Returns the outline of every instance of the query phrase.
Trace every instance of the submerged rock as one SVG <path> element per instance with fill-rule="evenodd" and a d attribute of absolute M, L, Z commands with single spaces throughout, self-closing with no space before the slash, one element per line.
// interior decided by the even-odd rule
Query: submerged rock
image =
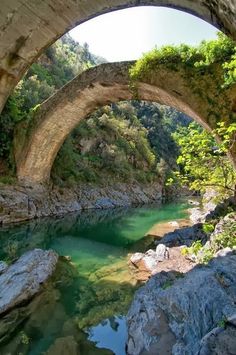
<path fill-rule="evenodd" d="M 213 260 L 206 266 L 197 266 L 183 276 L 172 272 L 161 272 L 152 277 L 142 288 L 137 291 L 127 316 L 128 335 L 127 348 L 127 354 L 136 355 L 145 353 L 159 355 L 171 354 L 176 355 L 236 354 L 231 351 L 235 343 L 233 338 L 229 341 L 229 337 L 236 332 L 231 323 L 236 313 L 236 255 L 231 253 L 224 257 L 219 257 Z M 203 338 L 214 328 L 224 320 L 226 329 L 215 337 L 210 337 L 205 347 L 208 351 L 203 352 Z M 214 347 L 220 349 L 215 352 Z"/>
<path fill-rule="evenodd" d="M 27 252 L 20 257 L 14 264 L 10 265 L 0 277 L 0 314 L 6 313 L 6 312 L 24 301 L 27 301 L 40 291 L 41 286 L 52 274 L 55 269 L 58 260 L 58 256 L 53 250 L 45 251 L 38 249 L 34 249 L 34 250 Z"/>
<path fill-rule="evenodd" d="M 73 336 L 68 336 L 66 337 L 62 337 L 55 340 L 54 345 L 53 343 L 45 354 L 46 355 L 63 355 L 67 354 L 72 355 L 78 355 L 80 354 L 79 350 L 78 345 Z"/>

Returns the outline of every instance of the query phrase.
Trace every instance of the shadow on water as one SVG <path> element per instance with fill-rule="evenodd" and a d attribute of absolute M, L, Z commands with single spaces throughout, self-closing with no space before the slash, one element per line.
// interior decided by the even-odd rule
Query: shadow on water
<path fill-rule="evenodd" d="M 44 249 L 51 248 L 51 244 L 55 238 L 66 237 L 84 239 L 115 246 L 128 248 L 141 239 L 153 224 L 174 219 L 184 218 L 186 214 L 187 203 L 170 203 L 172 204 L 143 206 L 135 208 L 119 208 L 103 210 L 93 210 L 83 211 L 79 213 L 72 213 L 60 218 L 56 217 L 46 217 L 42 219 L 33 220 L 19 224 L 0 228 L 0 259 L 4 259 L 7 257 L 14 259 L 14 252 L 16 257 L 20 256 L 24 251 L 39 247 Z"/>
<path fill-rule="evenodd" d="M 60 262 L 54 279 L 47 285 L 42 293 L 36 297 L 27 305 L 17 308 L 0 320 L 0 354 L 11 354 L 38 355 L 44 353 L 48 355 L 77 354 L 83 355 L 96 354 L 104 355 L 109 354 L 124 355 L 126 336 L 125 316 L 137 286 L 127 267 L 127 255 L 130 250 L 141 251 L 147 244 L 152 242 L 152 238 L 144 236 L 154 223 L 186 217 L 186 203 L 174 203 L 163 206 L 155 205 L 134 208 L 124 208 L 105 210 L 94 210 L 71 214 L 60 218 L 46 218 L 0 229 L 0 259 L 14 260 L 26 251 L 36 248 L 53 249 L 60 255 L 70 256 L 71 264 Z"/>
<path fill-rule="evenodd" d="M 0 319 L 0 354 L 16 354 L 31 355 L 46 354 L 50 355 L 71 354 L 79 354 L 84 355 L 91 354 L 125 354 L 126 330 L 125 318 L 119 314 L 126 314 L 134 293 L 137 287 L 126 281 L 122 282 L 111 280 L 108 274 L 104 276 L 95 275 L 93 279 L 80 276 L 76 267 L 66 261 L 61 260 L 54 276 L 45 286 L 42 292 L 38 295 L 28 304 L 17 308 Z"/>

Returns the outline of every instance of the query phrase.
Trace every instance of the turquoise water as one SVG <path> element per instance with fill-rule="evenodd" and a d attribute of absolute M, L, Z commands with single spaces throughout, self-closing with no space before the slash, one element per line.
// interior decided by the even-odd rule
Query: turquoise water
<path fill-rule="evenodd" d="M 181 202 L 163 205 L 156 205 L 108 210 L 93 210 L 77 214 L 71 214 L 61 218 L 46 218 L 29 222 L 9 228 L 1 228 L 0 233 L 0 259 L 13 260 L 26 251 L 34 248 L 53 249 L 70 261 L 61 261 L 55 277 L 45 291 L 28 305 L 19 310 L 21 322 L 15 321 L 11 327 L 11 335 L 0 347 L 0 354 L 28 354 L 32 355 L 41 354 L 76 354 L 77 349 L 80 355 L 99 354 L 125 355 L 126 329 L 125 316 L 135 291 L 139 285 L 132 277 L 127 266 L 128 254 L 132 252 L 146 250 L 152 242 L 152 238 L 144 236 L 155 223 L 185 218 L 187 205 Z M 1 323 L 0 325 L 0 340 L 1 338 Z"/>

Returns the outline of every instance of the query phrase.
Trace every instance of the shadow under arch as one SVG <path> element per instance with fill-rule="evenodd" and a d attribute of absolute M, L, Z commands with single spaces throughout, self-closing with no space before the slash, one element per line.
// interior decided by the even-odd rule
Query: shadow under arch
<path fill-rule="evenodd" d="M 86 1 L 72 0 L 65 2 L 58 0 L 47 0 L 41 1 L 15 0 L 10 2 L 7 0 L 2 0 L 0 18 L 1 40 L 0 71 L 0 113 L 7 99 L 7 98 L 18 82 L 29 67 L 38 57 L 42 52 L 64 34 L 76 26 L 96 16 L 117 10 L 138 6 L 163 6 L 180 10 L 196 16 L 204 20 L 213 25 L 236 40 L 236 7 L 233 1 L 227 0 L 214 1 L 212 0 L 117 0 L 90 0 Z"/>
<path fill-rule="evenodd" d="M 67 136 L 79 122 L 98 108 L 107 104 L 120 101 L 133 99 L 133 93 L 130 87 L 129 69 L 135 62 L 123 62 L 119 63 L 105 63 L 84 72 L 71 81 L 42 104 L 36 113 L 31 123 L 21 148 L 16 151 L 17 174 L 19 181 L 30 183 L 44 183 L 49 180 L 51 168 L 58 151 Z M 150 78 L 137 84 L 138 99 L 148 101 L 155 102 L 173 107 L 189 116 L 209 130 L 215 129 L 217 121 L 216 112 L 212 111 L 212 98 L 217 97 L 219 108 L 219 114 L 229 118 L 236 95 L 236 86 L 225 90 L 219 98 L 217 81 L 215 85 L 213 78 L 206 73 L 204 80 L 200 74 L 196 83 L 203 91 L 208 90 L 209 92 L 203 95 L 196 90 L 189 81 L 188 72 L 184 74 L 185 69 L 174 71 L 160 65 Z M 17 134 L 14 140 L 19 141 Z"/>

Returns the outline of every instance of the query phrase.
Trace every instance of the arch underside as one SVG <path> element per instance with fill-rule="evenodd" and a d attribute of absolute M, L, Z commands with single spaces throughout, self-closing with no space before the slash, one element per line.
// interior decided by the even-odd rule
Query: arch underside
<path fill-rule="evenodd" d="M 90 0 L 85 1 L 77 0 L 69 0 L 65 1 L 57 0 L 32 1 L 26 0 L 1 0 L 0 23 L 0 112 L 9 94 L 25 72 L 43 51 L 65 33 L 74 27 L 96 16 L 109 12 L 134 6 L 148 5 L 153 6 L 165 6 L 181 10 L 197 16 L 212 24 L 236 40 L 236 2 L 229 0 L 160 0 Z"/>
<path fill-rule="evenodd" d="M 49 180 L 51 168 L 58 151 L 67 136 L 79 122 L 98 108 L 107 104 L 123 100 L 128 100 L 133 99 L 133 94 L 130 89 L 129 82 L 129 69 L 133 62 L 124 62 L 122 63 L 107 63 L 88 70 L 74 79 L 41 105 L 40 110 L 35 114 L 33 127 L 28 135 L 29 137 L 23 148 L 17 155 L 17 171 L 19 180 L 32 183 L 43 183 Z M 212 128 L 209 124 L 206 117 L 207 109 L 206 102 L 196 97 L 192 90 L 184 80 L 182 75 L 172 71 L 166 72 L 161 70 L 155 74 L 155 84 L 146 82 L 141 82 L 137 83 L 138 98 L 141 100 L 155 102 L 173 107 L 189 116 L 209 130 Z"/>

